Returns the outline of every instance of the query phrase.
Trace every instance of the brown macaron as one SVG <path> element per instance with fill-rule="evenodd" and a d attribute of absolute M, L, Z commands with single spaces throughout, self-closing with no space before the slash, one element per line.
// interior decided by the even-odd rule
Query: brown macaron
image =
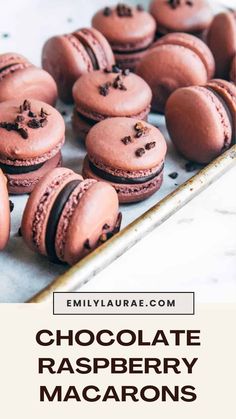
<path fill-rule="evenodd" d="M 0 170 L 0 251 L 4 249 L 8 241 L 10 232 L 10 209 L 8 193 L 7 186 L 7 179 L 4 175 L 1 169 Z"/>
<path fill-rule="evenodd" d="M 140 5 L 134 7 L 121 3 L 114 7 L 106 7 L 98 11 L 92 19 L 92 25 L 104 35 L 109 42 L 114 52 L 117 64 L 123 69 L 128 68 L 134 71 L 138 63 L 152 43 L 154 39 L 156 30 L 156 23 L 153 17 Z"/>
<path fill-rule="evenodd" d="M 86 139 L 86 143 L 87 155 L 84 162 L 83 173 L 85 177 L 109 182 L 116 190 L 121 203 L 137 202 L 145 199 L 150 196 L 161 187 L 163 176 L 164 161 L 167 148 L 165 140 L 159 129 L 145 122 L 132 118 L 119 117 L 107 119 L 95 125 L 90 131 Z"/>
<path fill-rule="evenodd" d="M 236 17 L 235 13 L 228 11 L 230 12 L 223 12 L 215 16 L 209 29 L 207 36 L 207 43 L 213 54 L 215 59 L 216 65 L 216 77 L 224 79 L 229 80 L 230 71 L 231 65 L 233 58 L 236 53 Z"/>
<path fill-rule="evenodd" d="M 166 109 L 166 122 L 170 137 L 177 149 L 183 156 L 189 160 L 201 163 L 208 163 L 230 147 L 235 140 L 236 128 L 236 86 L 229 82 L 217 79 L 210 81 L 206 86 L 195 86 L 178 89 L 171 95 L 167 102 Z"/>
<path fill-rule="evenodd" d="M 57 98 L 57 87 L 55 82 L 51 75 L 46 71 L 31 64 L 26 58 L 19 54 L 15 53 L 6 53 L 0 55 L 0 102 L 1 102 L 16 98 L 23 99 L 26 97 L 31 98 L 45 102 L 53 106 L 55 105 Z"/>
<path fill-rule="evenodd" d="M 119 231 L 121 219 L 121 214 L 119 214 L 118 199 L 115 190 L 111 186 L 104 182 L 99 182 L 89 179 L 85 180 L 79 175 L 67 168 L 56 168 L 42 178 L 29 198 L 24 211 L 21 228 L 23 237 L 27 245 L 33 250 L 48 257 L 51 262 L 65 262 L 72 265 L 111 237 Z"/>
<path fill-rule="evenodd" d="M 147 83 L 139 76 L 126 70 L 121 71 L 118 67 L 114 66 L 112 71 L 96 71 L 85 74 L 78 79 L 73 88 L 73 93 L 75 104 L 75 109 L 73 117 L 73 125 L 76 136 L 81 139 L 84 139 L 91 128 L 98 122 L 104 119 L 114 117 L 132 117 L 145 120 L 149 114 L 152 95 L 151 90 Z"/>
<path fill-rule="evenodd" d="M 82 28 L 70 34 L 52 37 L 44 44 L 42 55 L 42 67 L 49 72 L 56 81 L 58 88 L 60 100 L 70 104 L 73 101 L 72 92 L 73 83 L 83 74 L 95 70 L 110 68 L 115 62 L 113 53 L 111 48 L 104 36 L 98 31 L 92 28 Z"/>
<path fill-rule="evenodd" d="M 215 67 L 213 55 L 205 43 L 198 38 L 192 35 L 184 33 L 172 33 L 159 39 L 141 61 L 137 68 L 137 74 L 141 76 L 150 86 L 153 94 L 152 109 L 158 112 L 164 113 L 166 101 L 171 93 L 178 88 L 193 85 L 205 84 L 214 75 Z"/>

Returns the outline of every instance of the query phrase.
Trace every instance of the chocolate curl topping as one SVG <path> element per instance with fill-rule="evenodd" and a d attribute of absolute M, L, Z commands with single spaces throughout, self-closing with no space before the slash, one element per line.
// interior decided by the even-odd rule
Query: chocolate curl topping
<path fill-rule="evenodd" d="M 133 15 L 132 8 L 128 6 L 125 4 L 119 3 L 116 8 L 116 12 L 119 17 L 132 17 Z"/>
<path fill-rule="evenodd" d="M 105 7 L 103 11 L 103 15 L 107 17 L 110 16 L 111 16 L 112 12 L 112 9 L 109 7 Z"/>

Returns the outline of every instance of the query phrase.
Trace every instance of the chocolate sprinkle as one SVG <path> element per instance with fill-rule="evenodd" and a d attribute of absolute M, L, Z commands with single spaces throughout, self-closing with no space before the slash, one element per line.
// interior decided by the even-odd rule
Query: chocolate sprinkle
<path fill-rule="evenodd" d="M 41 127 L 41 125 L 40 120 L 34 118 L 30 120 L 30 122 L 29 120 L 27 124 L 29 128 L 36 129 Z"/>
<path fill-rule="evenodd" d="M 28 112 L 28 116 L 31 118 L 35 118 L 37 115 L 33 112 L 31 110 Z"/>
<path fill-rule="evenodd" d="M 22 128 L 18 128 L 17 130 L 23 139 L 27 139 L 28 137 L 28 130 L 26 128 L 20 127 Z"/>
<path fill-rule="evenodd" d="M 131 136 L 125 136 L 125 137 L 121 139 L 122 143 L 126 145 L 129 145 L 127 144 L 132 143 L 132 139 Z"/>
<path fill-rule="evenodd" d="M 138 138 L 142 137 L 141 136 L 146 134 L 150 129 L 141 122 L 139 122 L 135 124 L 134 128 L 136 132 L 136 133 L 135 137 Z"/>
<path fill-rule="evenodd" d="M 107 230 L 111 227 L 107 224 L 108 223 L 104 224 L 103 229 L 103 230 Z"/>
<path fill-rule="evenodd" d="M 148 150 L 150 150 L 156 146 L 156 142 L 154 141 L 149 143 L 148 142 L 145 146 L 145 149 Z"/>
<path fill-rule="evenodd" d="M 23 122 L 25 118 L 23 115 L 17 115 L 16 120 L 15 118 L 15 122 L 20 123 L 18 122 Z"/>
<path fill-rule="evenodd" d="M 187 5 L 191 7 L 193 6 L 193 1 L 191 0 L 186 0 L 186 5 Z"/>
<path fill-rule="evenodd" d="M 40 114 L 39 116 L 43 118 L 45 118 L 50 115 L 42 108 L 41 107 Z M 61 111 L 63 112 L 61 113 L 66 115 L 66 112 L 65 111 Z"/>
<path fill-rule="evenodd" d="M 173 172 L 168 175 L 171 179 L 176 179 L 178 177 L 178 173 L 177 172 Z"/>
<path fill-rule="evenodd" d="M 192 172 L 204 166 L 200 164 L 195 162 L 190 161 L 186 163 L 185 166 L 185 170 L 188 172 Z"/>
<path fill-rule="evenodd" d="M 100 95 L 104 96 L 104 97 L 108 95 L 109 94 L 109 90 L 111 85 L 112 84 L 108 82 L 104 84 L 99 86 L 99 91 Z"/>
<path fill-rule="evenodd" d="M 9 204 L 10 211 L 11 213 L 14 209 L 14 204 L 10 199 Z"/>
<path fill-rule="evenodd" d="M 137 6 L 137 10 L 140 12 L 144 11 L 144 9 L 143 5 L 139 4 Z"/>
<path fill-rule="evenodd" d="M 110 7 L 105 7 L 103 11 L 103 15 L 108 17 L 109 16 L 112 14 L 112 11 Z"/>
<path fill-rule="evenodd" d="M 137 157 L 143 157 L 141 156 L 145 154 L 145 149 L 143 148 L 138 148 L 135 153 Z"/>
<path fill-rule="evenodd" d="M 84 248 L 87 250 L 91 250 L 91 245 L 90 247 L 89 239 L 87 239 L 84 243 Z"/>

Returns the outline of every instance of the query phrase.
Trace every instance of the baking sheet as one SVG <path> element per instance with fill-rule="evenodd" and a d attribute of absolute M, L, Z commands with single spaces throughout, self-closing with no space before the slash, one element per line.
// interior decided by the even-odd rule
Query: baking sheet
<path fill-rule="evenodd" d="M 6 14 L 1 14 L 0 21 L 1 52 L 16 51 L 25 55 L 36 64 L 40 64 L 40 53 L 43 43 L 49 36 L 59 33 L 72 31 L 78 27 L 89 25 L 90 18 L 95 10 L 104 5 L 115 3 L 115 1 L 79 1 L 49 0 L 31 1 L 27 0 L 19 2 L 13 1 L 4 4 Z M 8 246 L 4 252 L 0 253 L 0 302 L 24 302 L 45 287 L 57 276 L 65 272 L 68 267 L 49 263 L 47 259 L 30 251 L 25 245 L 18 232 L 24 207 L 28 196 L 12 196 L 11 199 L 15 206 L 12 216 L 12 222 L 11 239 Z M 185 166 L 186 161 L 177 154 L 169 141 L 168 142 L 168 155 L 165 166 L 164 182 L 161 190 L 142 203 L 121 206 L 123 217 L 122 227 L 127 225 L 189 178 L 195 173 L 186 173 Z M 66 112 L 66 144 L 63 149 L 64 165 L 80 173 L 85 150 L 73 136 L 70 121 L 72 108 L 59 103 L 58 110 Z M 149 122 L 159 127 L 168 141 L 163 117 L 155 115 L 150 115 Z M 178 179 L 171 179 L 168 175 L 174 171 L 178 172 Z M 36 30 L 35 16 L 37 16 L 37 23 L 41 30 Z M 57 19 L 51 19 L 56 12 Z M 78 8 L 84 12 L 79 12 Z M 7 15 L 12 17 L 7 19 Z"/>

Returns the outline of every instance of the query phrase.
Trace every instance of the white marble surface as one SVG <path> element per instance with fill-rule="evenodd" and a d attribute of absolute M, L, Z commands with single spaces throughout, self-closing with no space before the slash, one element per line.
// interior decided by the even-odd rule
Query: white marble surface
<path fill-rule="evenodd" d="M 201 195 L 189 204 L 87 284 L 81 289 L 93 291 L 148 291 L 169 291 L 188 290 L 195 291 L 200 301 L 236 301 L 236 195 L 235 186 L 236 168 L 234 168 Z M 13 0 L 4 3 L 4 12 L 0 16 L 0 52 L 16 51 L 25 55 L 36 64 L 40 64 L 40 51 L 44 41 L 53 34 L 71 31 L 79 27 L 88 25 L 93 12 L 98 8 L 117 1 L 79 0 Z M 23 208 L 27 197 L 14 197 L 15 209 L 13 213 L 11 239 L 6 251 L 0 254 L 1 279 L 0 284 L 0 302 L 22 302 L 42 288 L 58 274 L 64 271 L 64 267 L 52 265 L 43 258 L 26 249 L 17 233 Z M 189 176 L 184 169 L 185 161 L 176 154 L 170 143 L 164 185 L 161 191 L 143 204 L 123 207 L 124 217 L 125 225 L 176 187 L 175 183 L 181 184 Z M 63 151 L 65 164 L 79 172 L 84 151 L 80 149 L 71 132 L 70 123 L 70 109 L 60 104 L 59 109 L 67 109 L 67 144 Z M 166 135 L 163 119 L 150 118 L 157 123 Z M 175 170 L 179 173 L 177 180 L 170 179 L 167 174 Z M 10 34 L 6 38 L 3 34 Z"/>

